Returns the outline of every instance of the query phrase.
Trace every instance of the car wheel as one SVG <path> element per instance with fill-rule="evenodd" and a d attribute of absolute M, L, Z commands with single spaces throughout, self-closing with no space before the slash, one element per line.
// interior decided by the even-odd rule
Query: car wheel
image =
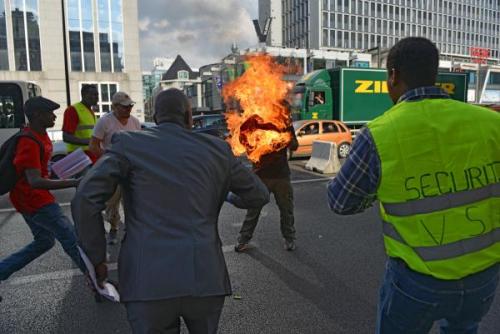
<path fill-rule="evenodd" d="M 351 147 L 352 146 L 348 143 L 341 143 L 338 147 L 338 155 L 340 159 L 346 159 L 350 151 Z"/>

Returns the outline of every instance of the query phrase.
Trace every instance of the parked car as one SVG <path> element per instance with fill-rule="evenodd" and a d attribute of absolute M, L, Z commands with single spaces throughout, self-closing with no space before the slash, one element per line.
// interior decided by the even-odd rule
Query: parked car
<path fill-rule="evenodd" d="M 216 136 L 223 139 L 227 138 L 229 134 L 226 123 L 225 116 L 221 114 L 214 114 L 212 115 L 201 115 L 193 116 L 193 132 L 201 133 L 205 133 Z"/>
<path fill-rule="evenodd" d="M 349 128 L 342 122 L 334 120 L 301 120 L 292 122 L 296 134 L 299 145 L 297 150 L 293 154 L 294 157 L 303 156 L 310 156 L 312 153 L 312 145 L 315 140 L 327 141 L 336 143 L 339 158 L 346 158 L 349 153 L 352 143 L 352 136 Z"/>
<path fill-rule="evenodd" d="M 60 140 L 56 140 L 52 142 L 53 144 L 53 149 L 52 156 L 50 160 L 53 162 L 55 162 L 63 158 L 67 155 L 67 149 L 66 144 L 64 141 Z"/>

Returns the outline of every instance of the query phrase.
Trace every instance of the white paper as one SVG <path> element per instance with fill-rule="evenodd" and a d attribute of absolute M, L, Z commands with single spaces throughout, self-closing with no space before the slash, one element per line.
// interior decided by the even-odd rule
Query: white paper
<path fill-rule="evenodd" d="M 113 302 L 120 302 L 120 296 L 114 285 L 108 282 L 103 282 L 104 288 L 100 288 L 97 283 L 95 271 L 94 267 L 82 249 L 78 245 L 78 249 L 81 257 L 84 262 L 87 269 L 93 285 L 95 289 L 100 295 Z"/>
<path fill-rule="evenodd" d="M 92 162 L 89 157 L 85 154 L 81 148 L 79 148 L 66 156 L 62 159 L 56 162 L 51 165 L 52 171 L 61 179 L 67 179 L 81 172 L 88 166 L 92 164 Z"/>

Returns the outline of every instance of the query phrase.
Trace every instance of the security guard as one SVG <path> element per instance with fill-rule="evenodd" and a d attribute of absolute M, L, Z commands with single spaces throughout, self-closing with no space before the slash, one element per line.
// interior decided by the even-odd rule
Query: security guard
<path fill-rule="evenodd" d="M 89 154 L 88 147 L 96 121 L 95 115 L 91 108 L 91 107 L 97 105 L 99 97 L 97 87 L 98 86 L 86 84 L 82 85 L 81 92 L 82 100 L 79 102 L 67 108 L 64 113 L 63 130 L 63 139 L 67 146 L 68 154 L 79 148 L 81 148 Z"/>
<path fill-rule="evenodd" d="M 439 321 L 442 333 L 476 333 L 480 322 L 491 306 L 498 282 L 500 253 L 500 114 L 484 108 L 453 100 L 435 85 L 439 62 L 439 52 L 433 43 L 425 38 L 409 37 L 398 42 L 389 52 L 387 62 L 389 94 L 395 105 L 384 114 L 371 122 L 359 135 L 346 162 L 337 176 L 328 186 L 329 206 L 338 214 L 352 214 L 363 211 L 377 198 L 380 202 L 385 249 L 388 257 L 384 282 L 380 294 L 377 322 L 377 333 L 428 333 L 435 321 Z"/>

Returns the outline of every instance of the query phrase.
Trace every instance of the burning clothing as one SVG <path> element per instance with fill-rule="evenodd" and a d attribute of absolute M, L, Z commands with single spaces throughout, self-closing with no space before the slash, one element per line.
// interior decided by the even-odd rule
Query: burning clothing
<path fill-rule="evenodd" d="M 254 165 L 254 171 L 261 179 L 264 178 L 276 179 L 277 178 L 285 178 L 289 177 L 290 173 L 288 162 L 287 150 L 294 151 L 298 148 L 298 142 L 294 131 L 292 126 L 288 130 L 292 137 L 291 141 L 287 147 L 276 152 L 270 153 L 266 155 L 262 156 L 260 162 Z"/>

